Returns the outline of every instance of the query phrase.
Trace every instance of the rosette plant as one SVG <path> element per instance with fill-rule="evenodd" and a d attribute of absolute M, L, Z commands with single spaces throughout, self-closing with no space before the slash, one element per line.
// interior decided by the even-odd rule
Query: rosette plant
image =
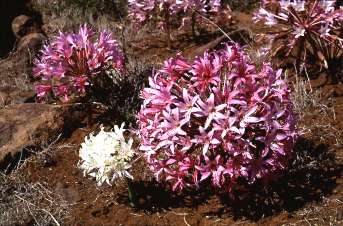
<path fill-rule="evenodd" d="M 343 23 L 343 9 L 335 6 L 336 1 L 332 0 L 313 0 L 309 1 L 303 0 L 282 0 L 278 1 L 274 0 L 263 0 L 260 9 L 255 13 L 254 22 L 262 22 L 266 25 L 270 26 L 272 31 L 267 33 L 273 47 L 273 55 L 282 54 L 289 57 L 293 51 L 293 57 L 296 57 L 297 64 L 304 63 L 311 57 L 318 60 L 326 69 L 333 65 L 335 60 L 342 60 L 343 52 L 343 35 L 342 31 Z"/>
<path fill-rule="evenodd" d="M 292 155 L 292 149 L 297 136 L 296 127 L 296 118 L 290 96 L 290 91 L 286 83 L 281 77 L 281 70 L 274 71 L 269 64 L 265 62 L 260 69 L 255 67 L 245 53 L 236 45 L 226 45 L 223 50 L 207 53 L 190 62 L 180 56 L 167 60 L 162 69 L 149 78 L 149 86 L 142 91 L 143 104 L 138 115 L 139 133 L 141 140 L 140 150 L 143 152 L 149 166 L 158 181 L 167 181 L 171 183 L 173 191 L 179 191 L 187 187 L 197 187 L 202 185 L 204 181 L 211 181 L 213 186 L 232 194 L 237 183 L 241 180 L 252 183 L 258 180 L 266 182 L 278 176 L 285 169 Z"/>
<path fill-rule="evenodd" d="M 182 1 L 170 0 L 129 0 L 129 16 L 139 27 L 146 23 L 149 19 L 156 18 L 159 22 L 159 27 L 166 31 L 167 35 L 168 47 L 171 48 L 171 24 L 173 16 L 181 15 L 182 17 L 181 28 L 185 28 L 187 25 L 191 25 L 192 29 L 193 37 L 195 36 L 195 21 L 202 21 L 202 15 L 211 15 L 228 14 L 230 10 L 224 9 L 221 5 L 221 0 L 211 0 L 207 1 L 201 0 L 186 0 Z M 223 19 L 224 17 L 220 18 Z"/>
<path fill-rule="evenodd" d="M 92 88 L 97 86 L 99 81 L 96 79 L 107 71 L 120 71 L 124 69 L 124 59 L 117 41 L 113 39 L 111 33 L 106 31 L 101 32 L 97 38 L 95 31 L 86 25 L 82 25 L 77 33 L 61 33 L 49 43 L 44 46 L 40 57 L 34 60 L 34 67 L 33 72 L 34 76 L 40 79 L 40 84 L 36 86 L 37 97 L 42 98 L 46 96 L 50 93 L 57 97 L 63 97 L 66 102 L 70 96 L 76 96 L 84 94 Z"/>

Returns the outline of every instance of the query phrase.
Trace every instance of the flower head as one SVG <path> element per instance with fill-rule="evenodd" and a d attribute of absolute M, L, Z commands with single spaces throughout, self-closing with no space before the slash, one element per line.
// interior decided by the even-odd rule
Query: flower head
<path fill-rule="evenodd" d="M 229 13 L 229 11 L 222 7 L 221 0 L 210 0 L 206 1 L 192 0 L 184 0 L 180 1 L 163 0 L 129 0 L 129 16 L 138 26 L 142 25 L 152 18 L 157 14 L 159 17 L 157 18 L 165 18 L 166 14 L 170 16 L 175 15 L 182 15 L 182 24 L 180 28 L 184 28 L 186 24 L 189 25 L 192 18 L 192 13 L 196 18 L 196 22 L 202 19 L 202 18 L 196 14 L 194 15 L 193 12 L 196 11 L 199 13 L 210 15 L 216 15 L 220 16 L 220 14 L 225 13 Z M 166 23 L 170 23 L 170 21 L 161 21 L 159 27 L 163 29 L 166 25 Z M 223 19 L 224 17 L 220 18 Z"/>
<path fill-rule="evenodd" d="M 94 136 L 92 132 L 89 136 L 85 138 L 85 142 L 81 144 L 79 155 L 81 159 L 78 164 L 79 168 L 83 171 L 84 175 L 88 175 L 95 178 L 100 187 L 105 181 L 109 184 L 119 178 L 124 177 L 133 178 L 128 171 L 131 167 L 131 161 L 135 153 L 132 149 L 133 139 L 126 141 L 123 135 L 124 129 L 124 122 L 120 128 L 116 125 L 114 126 L 114 130 L 109 132 L 105 132 L 103 126 L 98 134 Z"/>
<path fill-rule="evenodd" d="M 292 155 L 292 148 L 297 136 L 295 115 L 292 110 L 292 103 L 290 99 L 290 92 L 285 81 L 281 79 L 281 70 L 274 71 L 267 62 L 258 70 L 252 62 L 238 45 L 228 45 L 222 50 L 205 54 L 193 62 L 189 62 L 177 55 L 178 61 L 171 59 L 166 62 L 167 68 L 163 68 L 150 78 L 150 86 L 141 91 L 144 102 L 138 115 L 139 133 L 141 140 L 140 148 L 144 153 L 150 168 L 158 180 L 171 182 L 175 191 L 179 191 L 186 187 L 200 186 L 202 181 L 211 180 L 213 186 L 232 191 L 232 187 L 241 178 L 251 183 L 258 179 L 268 179 L 278 175 Z M 178 73 L 175 80 L 175 69 L 178 65 L 185 65 Z"/>
<path fill-rule="evenodd" d="M 112 69 L 122 70 L 124 60 L 117 41 L 112 38 L 111 33 L 104 31 L 100 33 L 97 40 L 94 32 L 88 25 L 82 25 L 77 33 L 61 33 L 52 40 L 50 44 L 46 44 L 41 52 L 40 58 L 35 59 L 33 72 L 34 76 L 41 78 L 41 84 L 36 87 L 38 97 L 44 97 L 48 92 L 42 92 L 42 87 L 50 86 L 52 91 L 55 96 L 64 98 L 64 100 L 68 100 L 69 96 L 86 92 L 86 87 L 90 85 L 94 77 L 107 70 Z"/>

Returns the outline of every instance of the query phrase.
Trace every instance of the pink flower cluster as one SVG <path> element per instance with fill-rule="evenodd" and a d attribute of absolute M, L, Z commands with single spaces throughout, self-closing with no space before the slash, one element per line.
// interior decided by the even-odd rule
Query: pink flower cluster
<path fill-rule="evenodd" d="M 221 0 L 211 0 L 207 1 L 203 0 L 186 0 L 182 1 L 172 0 L 129 0 L 129 16 L 135 21 L 139 24 L 144 24 L 148 20 L 155 16 L 162 16 L 162 20 L 160 24 L 162 28 L 166 26 L 165 23 L 168 23 L 170 21 L 165 21 L 165 15 L 169 16 L 174 15 L 180 13 L 185 13 L 182 24 L 188 24 L 191 19 L 191 14 L 195 11 L 202 13 L 208 13 L 206 12 L 215 13 L 219 13 L 221 8 Z"/>
<path fill-rule="evenodd" d="M 112 38 L 111 33 L 104 31 L 96 38 L 95 33 L 89 26 L 85 25 L 81 26 L 78 33 L 60 33 L 51 43 L 44 46 L 39 59 L 35 59 L 33 72 L 34 76 L 41 78 L 41 84 L 36 86 L 37 97 L 42 98 L 51 92 L 58 97 L 63 97 L 66 102 L 70 95 L 80 93 L 86 92 L 86 86 L 91 84 L 91 78 L 107 69 L 123 69 L 124 60 L 119 48 L 117 41 Z"/>
<path fill-rule="evenodd" d="M 149 79 L 149 87 L 144 89 L 141 95 L 144 101 L 138 116 L 139 132 L 141 139 L 141 144 L 140 148 L 144 153 L 148 163 L 157 180 L 171 181 L 173 190 L 178 191 L 186 187 L 199 186 L 202 181 L 211 180 L 214 186 L 224 189 L 230 193 L 241 177 L 251 184 L 257 179 L 267 180 L 272 178 L 285 169 L 292 154 L 292 149 L 297 136 L 296 127 L 296 118 L 292 110 L 293 106 L 290 97 L 290 91 L 281 76 L 281 70 L 274 71 L 269 64 L 264 64 L 261 69 L 257 69 L 243 51 L 237 45 L 226 45 L 224 49 L 211 53 L 206 52 L 203 57 L 198 57 L 192 64 L 179 55 L 166 61 L 163 68 Z"/>
<path fill-rule="evenodd" d="M 277 32 L 270 32 L 269 35 L 270 40 L 274 42 L 281 40 L 278 47 L 274 48 L 279 52 L 286 49 L 286 55 L 289 55 L 293 49 L 298 49 L 297 58 L 306 59 L 306 53 L 305 48 L 322 61 L 324 61 L 325 66 L 327 67 L 327 60 L 330 56 L 328 49 L 329 46 L 342 50 L 343 48 L 343 39 L 342 34 L 338 30 L 342 28 L 343 24 L 343 8 L 335 9 L 336 0 L 318 0 L 314 1 L 298 0 L 282 0 L 278 1 L 274 0 L 263 0 L 261 7 L 255 14 L 254 19 L 255 22 L 262 22 L 265 24 L 276 28 Z M 306 48 L 311 45 L 311 48 Z"/>

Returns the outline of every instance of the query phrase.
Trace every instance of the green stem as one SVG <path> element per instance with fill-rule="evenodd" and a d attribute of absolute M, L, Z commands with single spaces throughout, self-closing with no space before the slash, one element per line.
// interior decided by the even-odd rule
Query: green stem
<path fill-rule="evenodd" d="M 134 207 L 137 205 L 137 195 L 134 190 L 133 187 L 133 183 L 131 179 L 127 178 L 126 177 L 126 181 L 128 186 L 128 196 L 130 203 L 131 206 Z"/>
<path fill-rule="evenodd" d="M 192 19 L 191 24 L 192 22 L 191 26 L 192 24 L 192 34 L 194 41 L 196 39 L 195 26 L 195 11 L 193 11 L 192 15 Z"/>
<path fill-rule="evenodd" d="M 165 13 L 164 11 L 165 17 L 165 22 L 167 37 L 167 43 L 168 49 L 171 49 L 171 35 L 170 20 L 170 15 L 168 11 L 168 5 L 165 5 L 164 9 Z"/>
<path fill-rule="evenodd" d="M 88 106 L 86 106 L 87 110 L 87 122 L 88 126 L 91 126 L 93 121 L 92 118 L 92 108 L 90 103 L 85 104 Z"/>

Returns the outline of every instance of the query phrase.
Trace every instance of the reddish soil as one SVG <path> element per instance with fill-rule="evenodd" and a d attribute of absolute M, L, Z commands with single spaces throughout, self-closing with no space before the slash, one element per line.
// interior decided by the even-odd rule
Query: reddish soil
<path fill-rule="evenodd" d="M 329 118 L 318 111 L 306 114 L 306 120 L 300 123 L 301 127 L 311 128 L 312 133 L 300 139 L 295 149 L 296 161 L 290 171 L 277 181 L 266 188 L 257 185 L 248 189 L 248 194 L 240 200 L 234 201 L 209 189 L 198 191 L 186 191 L 183 195 L 170 193 L 167 187 L 157 184 L 151 177 L 143 160 L 138 162 L 133 170 L 135 181 L 134 188 L 140 196 L 137 206 L 133 209 L 129 203 L 124 181 L 112 187 L 108 186 L 97 187 L 95 181 L 84 177 L 77 167 L 79 144 L 83 142 L 85 136 L 95 129 L 97 125 L 76 130 L 72 135 L 56 145 L 55 151 L 43 161 L 28 163 L 22 171 L 30 182 L 46 182 L 51 189 L 61 194 L 71 204 L 71 213 L 64 225 L 237 225 L 278 225 L 294 223 L 302 226 L 306 221 L 306 210 L 320 209 L 310 220 L 320 225 L 328 225 L 325 217 L 335 218 L 332 222 L 342 222 L 341 216 L 343 209 L 343 181 L 341 177 L 343 161 L 343 145 L 335 145 L 338 134 L 331 134 L 332 130 L 343 131 L 343 97 L 334 98 L 335 110 L 335 118 Z M 325 122 L 335 125 L 327 131 L 318 125 Z"/>
<path fill-rule="evenodd" d="M 71 213 L 63 225 L 166 225 L 170 226 L 189 225 L 283 225 L 287 224 L 302 225 L 339 225 L 343 223 L 343 181 L 342 177 L 343 155 L 343 146 L 338 140 L 343 138 L 340 133 L 343 129 L 343 108 L 342 85 L 325 85 L 323 92 L 333 100 L 328 105 L 329 109 L 316 106 L 301 119 L 300 128 L 307 129 L 304 136 L 298 140 L 295 150 L 294 161 L 289 170 L 278 180 L 266 187 L 259 184 L 246 188 L 246 194 L 238 200 L 233 200 L 208 187 L 198 191 L 190 190 L 182 194 L 175 194 L 169 191 L 168 187 L 155 182 L 148 171 L 143 159 L 137 162 L 132 170 L 135 178 L 134 188 L 139 196 L 138 203 L 134 208 L 129 205 L 125 181 L 113 186 L 97 187 L 95 181 L 84 177 L 77 167 L 79 145 L 84 141 L 84 137 L 97 128 L 98 124 L 78 129 L 54 145 L 53 151 L 36 161 L 29 161 L 18 171 L 24 176 L 28 182 L 39 182 L 48 184 L 50 189 L 61 195 L 70 203 Z M 175 51 L 166 51 L 161 41 L 156 48 L 150 46 L 148 51 L 142 47 L 146 45 L 140 41 L 136 55 L 144 53 L 158 62 L 167 56 L 174 55 Z M 175 45 L 181 49 L 193 48 L 190 54 L 191 57 L 197 49 L 206 44 L 202 43 L 194 43 L 190 45 L 187 40 L 179 40 Z M 221 36 L 217 34 L 213 36 L 212 40 Z M 188 42 L 188 47 L 182 46 L 184 42 Z M 250 21 L 245 21 L 247 27 Z M 149 39 L 150 43 L 156 39 Z M 333 109 L 335 113 L 328 113 Z"/>

